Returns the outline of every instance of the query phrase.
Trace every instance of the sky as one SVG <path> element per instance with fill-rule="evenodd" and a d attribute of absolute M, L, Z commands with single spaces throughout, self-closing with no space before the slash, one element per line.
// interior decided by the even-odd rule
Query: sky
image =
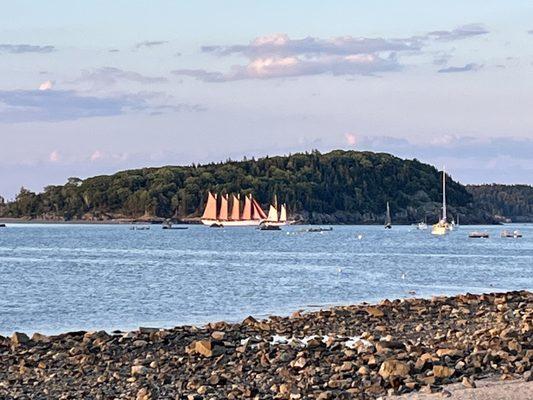
<path fill-rule="evenodd" d="M 524 0 L 434 0 L 266 1 L 234 0 L 221 1 L 137 0 L 52 1 L 20 0 L 3 4 L 0 19 L 0 195 L 12 200 L 22 186 L 40 192 L 48 184 L 63 184 L 70 176 L 85 177 L 148 166 L 177 165 L 286 154 L 317 149 L 324 152 L 334 149 L 383 151 L 445 167 L 461 183 L 533 183 L 533 2 Z"/>

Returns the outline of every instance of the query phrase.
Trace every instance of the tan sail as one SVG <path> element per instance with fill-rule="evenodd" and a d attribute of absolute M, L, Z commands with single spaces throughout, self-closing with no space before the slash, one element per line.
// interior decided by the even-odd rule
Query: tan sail
<path fill-rule="evenodd" d="M 208 198 L 206 206 L 203 214 L 201 219 L 205 219 L 216 220 L 217 216 L 217 200 L 216 193 L 214 196 L 210 191 L 208 194 Z"/>
<path fill-rule="evenodd" d="M 269 211 L 267 219 L 270 222 L 278 222 L 278 212 L 276 208 L 272 205 L 270 205 Z"/>
<path fill-rule="evenodd" d="M 221 199 L 221 203 L 218 219 L 222 221 L 227 221 L 228 219 L 228 210 L 229 206 L 228 202 L 227 195 L 222 195 Z"/>
<path fill-rule="evenodd" d="M 233 201 L 232 210 L 231 214 L 230 219 L 235 221 L 240 220 L 240 200 L 237 196 L 233 195 Z"/>
<path fill-rule="evenodd" d="M 287 215 L 286 204 L 282 204 L 281 209 L 279 220 L 279 222 L 286 222 L 287 220 Z"/>
<path fill-rule="evenodd" d="M 251 195 L 249 195 L 245 197 L 245 202 L 243 211 L 241 220 L 251 220 L 252 218 L 252 202 Z"/>
<path fill-rule="evenodd" d="M 252 205 L 253 205 L 252 219 L 256 220 L 260 220 L 268 218 L 267 217 L 267 216 L 255 199 L 254 200 L 251 196 Z"/>

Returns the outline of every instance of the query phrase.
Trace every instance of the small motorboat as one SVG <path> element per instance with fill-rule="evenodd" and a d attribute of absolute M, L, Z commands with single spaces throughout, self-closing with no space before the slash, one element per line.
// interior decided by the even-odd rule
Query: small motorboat
<path fill-rule="evenodd" d="M 188 227 L 176 226 L 178 227 L 173 226 L 171 222 L 169 221 L 165 221 L 162 226 L 162 229 L 167 230 L 184 230 L 188 229 Z"/>
<path fill-rule="evenodd" d="M 482 232 L 477 231 L 469 233 L 469 238 L 489 238 L 489 233 L 487 232 Z"/>
<path fill-rule="evenodd" d="M 426 222 L 420 222 L 416 225 L 416 229 L 419 230 L 427 230 L 428 228 L 428 226 Z"/>
<path fill-rule="evenodd" d="M 331 227 L 326 228 L 320 227 L 316 227 L 314 228 L 309 228 L 305 231 L 308 232 L 316 233 L 323 232 L 331 231 L 334 229 Z"/>
<path fill-rule="evenodd" d="M 210 227 L 211 228 L 223 228 L 223 225 L 219 223 L 218 223 L 214 222 L 216 223 L 211 224 Z"/>
<path fill-rule="evenodd" d="M 148 226 L 134 226 L 130 227 L 130 230 L 150 230 L 150 227 Z"/>
<path fill-rule="evenodd" d="M 0 223 L 0 228 L 6 228 L 6 224 L 2 223 Z"/>
<path fill-rule="evenodd" d="M 511 231 L 505 230 L 501 232 L 501 237 L 504 238 L 522 238 L 522 236 L 523 236 L 521 232 L 517 230 Z"/>
<path fill-rule="evenodd" d="M 280 231 L 281 229 L 281 227 L 279 225 L 263 224 L 256 229 L 263 231 Z"/>

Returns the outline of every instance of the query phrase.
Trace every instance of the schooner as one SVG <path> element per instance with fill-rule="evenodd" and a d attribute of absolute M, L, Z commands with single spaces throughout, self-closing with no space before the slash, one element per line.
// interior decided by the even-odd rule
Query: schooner
<path fill-rule="evenodd" d="M 245 196 L 244 205 L 241 214 L 241 205 L 240 196 L 231 195 L 231 206 L 227 195 L 221 195 L 219 203 L 218 198 L 218 194 L 209 192 L 206 207 L 200 221 L 205 225 L 210 226 L 222 226 L 226 227 L 237 226 L 257 226 L 263 221 L 267 219 L 267 216 L 258 203 L 251 194 Z"/>

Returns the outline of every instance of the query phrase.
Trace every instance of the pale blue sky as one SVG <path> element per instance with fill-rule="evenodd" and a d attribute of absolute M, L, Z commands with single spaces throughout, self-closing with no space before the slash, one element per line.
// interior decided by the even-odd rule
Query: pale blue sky
<path fill-rule="evenodd" d="M 529 1 L 302 1 L 64 1 L 20 1 L 3 3 L 0 24 L 0 193 L 11 199 L 22 185 L 38 190 L 48 183 L 62 183 L 70 176 L 88 176 L 133 167 L 223 160 L 229 157 L 272 155 L 318 148 L 323 151 L 335 148 L 385 151 L 439 165 L 446 164 L 454 177 L 465 183 L 482 182 L 533 183 L 533 33 L 533 2 Z"/>

